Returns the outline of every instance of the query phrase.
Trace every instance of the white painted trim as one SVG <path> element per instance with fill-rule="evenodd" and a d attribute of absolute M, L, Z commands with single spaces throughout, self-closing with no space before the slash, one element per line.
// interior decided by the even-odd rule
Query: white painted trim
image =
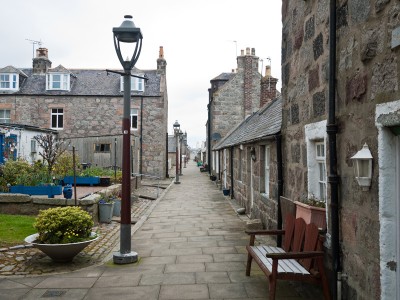
<path fill-rule="evenodd" d="M 394 101 L 389 103 L 379 104 L 376 107 L 375 124 L 378 130 L 378 170 L 379 174 L 378 181 L 379 190 L 378 194 L 379 200 L 380 239 L 379 243 L 380 247 L 380 280 L 381 300 L 387 300 L 400 299 L 400 287 L 397 285 L 396 272 L 388 267 L 388 263 L 393 262 L 397 262 L 397 270 L 399 270 L 399 262 L 396 257 L 397 249 L 397 242 L 394 235 L 398 234 L 398 217 L 396 212 L 397 206 L 396 169 L 396 164 L 392 163 L 396 160 L 396 139 L 389 129 L 378 122 L 380 116 L 391 113 L 396 111 L 400 111 L 400 101 Z"/>

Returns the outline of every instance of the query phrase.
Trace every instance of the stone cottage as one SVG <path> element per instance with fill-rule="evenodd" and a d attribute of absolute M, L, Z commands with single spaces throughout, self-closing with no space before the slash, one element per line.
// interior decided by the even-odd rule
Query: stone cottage
<path fill-rule="evenodd" d="M 399 270 L 400 248 L 400 177 L 400 116 L 399 65 L 400 2 L 387 0 L 371 0 L 333 1 L 323 0 L 293 1 L 284 0 L 282 4 L 282 77 L 283 121 L 282 126 L 284 171 L 283 176 L 284 184 L 283 195 L 292 200 L 314 196 L 327 204 L 327 228 L 325 250 L 331 271 L 331 289 L 334 297 L 341 294 L 343 299 L 400 299 L 400 279 Z M 355 168 L 357 153 L 366 144 L 371 155 L 359 163 L 372 163 L 364 170 Z"/>
<path fill-rule="evenodd" d="M 218 165 L 219 165 L 218 158 L 212 150 L 218 141 L 225 136 L 230 130 L 238 125 L 248 116 L 259 109 L 260 89 L 260 85 L 261 75 L 258 70 L 259 63 L 259 59 L 255 54 L 255 49 L 246 48 L 246 54 L 242 49 L 241 55 L 237 57 L 237 68 L 236 72 L 226 73 L 221 74 L 210 81 L 211 85 L 209 92 L 207 131 L 207 160 L 206 162 L 209 166 L 210 173 L 219 174 Z"/>
<path fill-rule="evenodd" d="M 82 162 L 105 167 L 116 166 L 121 167 L 123 96 L 123 81 L 120 75 L 103 70 L 89 69 L 69 69 L 61 65 L 53 68 L 46 48 L 38 48 L 34 59 L 32 68 L 22 69 L 11 66 L 0 68 L 0 117 L 5 118 L 7 122 L 30 125 L 57 130 L 59 134 L 59 138 L 69 140 L 71 144 L 75 146 Z M 145 80 L 140 78 L 132 77 L 131 109 L 132 159 L 131 163 L 133 172 L 165 177 L 166 173 L 167 149 L 168 100 L 166 78 L 166 62 L 161 46 L 156 69 L 146 70 L 133 69 L 132 74 L 148 78 Z"/>

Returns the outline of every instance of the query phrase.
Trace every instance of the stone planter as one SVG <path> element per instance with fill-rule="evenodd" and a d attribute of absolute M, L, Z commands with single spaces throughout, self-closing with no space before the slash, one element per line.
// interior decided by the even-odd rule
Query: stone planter
<path fill-rule="evenodd" d="M 74 243 L 60 244 L 47 244 L 37 243 L 38 232 L 29 236 L 25 238 L 25 242 L 32 244 L 33 246 L 37 248 L 50 257 L 53 261 L 58 262 L 69 262 L 81 251 L 92 242 L 98 239 L 99 237 L 86 241 Z M 96 236 L 96 232 L 92 232 L 91 235 L 92 237 Z"/>
<path fill-rule="evenodd" d="M 114 203 L 98 203 L 99 215 L 99 222 L 104 223 L 111 223 L 112 218 L 113 214 Z"/>
<path fill-rule="evenodd" d="M 296 208 L 296 218 L 302 218 L 305 220 L 306 224 L 312 223 L 316 224 L 318 228 L 320 228 L 324 230 L 326 229 L 326 208 L 322 208 L 308 205 L 304 203 L 296 201 L 295 200 Z"/>

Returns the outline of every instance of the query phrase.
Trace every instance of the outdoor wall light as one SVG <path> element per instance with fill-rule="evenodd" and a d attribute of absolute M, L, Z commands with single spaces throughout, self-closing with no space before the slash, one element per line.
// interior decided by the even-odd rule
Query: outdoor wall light
<path fill-rule="evenodd" d="M 130 121 L 131 78 L 131 71 L 139 57 L 142 45 L 142 34 L 140 28 L 136 28 L 131 15 L 125 15 L 121 26 L 113 28 L 114 42 L 115 49 L 120 62 L 124 70 L 122 74 L 124 77 L 124 90 L 123 107 L 122 130 L 123 135 L 122 154 L 122 185 L 121 189 L 122 193 L 121 202 L 120 244 L 120 251 L 113 253 L 113 260 L 115 264 L 125 264 L 137 262 L 138 258 L 137 252 L 131 251 L 131 174 L 131 155 L 130 148 L 131 144 Z M 124 60 L 121 51 L 121 45 L 136 43 L 135 48 L 130 60 Z"/>
<path fill-rule="evenodd" d="M 372 172 L 372 160 L 373 158 L 367 144 L 365 143 L 362 149 L 350 158 L 355 161 L 354 168 L 355 176 L 357 181 L 359 185 L 363 191 L 368 191 L 371 184 Z"/>

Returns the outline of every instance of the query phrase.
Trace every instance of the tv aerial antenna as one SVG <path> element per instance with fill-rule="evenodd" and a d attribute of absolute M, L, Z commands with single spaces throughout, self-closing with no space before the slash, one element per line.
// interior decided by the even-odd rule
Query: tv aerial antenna
<path fill-rule="evenodd" d="M 39 45 L 37 46 L 41 47 L 42 43 L 41 39 L 40 41 L 28 39 L 25 40 L 29 41 L 32 45 L 33 49 L 32 58 L 34 58 L 35 45 Z"/>

